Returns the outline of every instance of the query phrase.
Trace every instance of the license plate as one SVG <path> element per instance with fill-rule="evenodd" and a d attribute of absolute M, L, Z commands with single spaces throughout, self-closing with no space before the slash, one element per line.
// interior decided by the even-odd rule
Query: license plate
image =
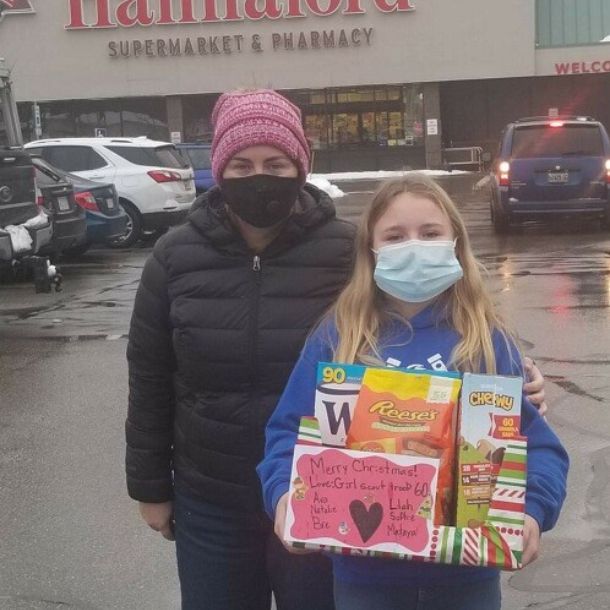
<path fill-rule="evenodd" d="M 68 211 L 70 210 L 70 206 L 69 201 L 67 197 L 58 197 L 57 199 L 59 211 Z"/>
<path fill-rule="evenodd" d="M 107 198 L 106 200 L 106 204 L 108 209 L 114 209 L 115 204 L 114 203 L 114 199 L 112 198 Z"/>
<path fill-rule="evenodd" d="M 566 172 L 548 172 L 547 176 L 549 183 L 567 183 L 569 178 L 569 174 L 566 170 Z"/>

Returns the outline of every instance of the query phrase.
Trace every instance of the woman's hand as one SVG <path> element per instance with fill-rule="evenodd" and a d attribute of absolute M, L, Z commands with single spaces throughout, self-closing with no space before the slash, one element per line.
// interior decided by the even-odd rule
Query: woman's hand
<path fill-rule="evenodd" d="M 540 531 L 538 523 L 534 518 L 526 514 L 524 522 L 524 537 L 522 563 L 524 567 L 537 559 L 539 555 L 540 539 Z"/>
<path fill-rule="evenodd" d="M 274 531 L 276 535 L 280 540 L 284 546 L 290 553 L 297 554 L 307 554 L 317 552 L 309 549 L 298 549 L 291 546 L 286 543 L 283 538 L 287 511 L 287 505 L 289 496 L 288 492 L 281 497 L 276 506 L 275 516 Z"/>
<path fill-rule="evenodd" d="M 528 357 L 524 357 L 523 363 L 527 381 L 524 385 L 524 391 L 527 395 L 528 399 L 537 407 L 540 415 L 544 416 L 548 409 L 545 397 L 544 385 L 545 381 L 541 372 L 532 359 Z"/>
<path fill-rule="evenodd" d="M 172 525 L 173 505 L 172 501 L 160 503 L 150 503 L 140 502 L 139 505 L 140 514 L 149 527 L 156 531 L 160 532 L 164 538 L 170 541 L 175 541 Z"/>

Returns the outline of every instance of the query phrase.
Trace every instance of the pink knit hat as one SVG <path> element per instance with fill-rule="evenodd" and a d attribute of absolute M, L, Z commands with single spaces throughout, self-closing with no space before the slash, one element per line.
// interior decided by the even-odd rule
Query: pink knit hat
<path fill-rule="evenodd" d="M 217 101 L 212 114 L 212 123 L 214 127 L 214 134 L 211 151 L 212 172 L 216 182 L 220 183 L 225 167 L 235 154 L 251 146 L 266 145 L 272 146 L 284 152 L 298 166 L 299 176 L 304 184 L 309 171 L 310 161 L 310 151 L 302 126 L 300 110 L 280 94 L 272 90 L 261 89 L 252 91 L 236 91 L 223 94 Z"/>

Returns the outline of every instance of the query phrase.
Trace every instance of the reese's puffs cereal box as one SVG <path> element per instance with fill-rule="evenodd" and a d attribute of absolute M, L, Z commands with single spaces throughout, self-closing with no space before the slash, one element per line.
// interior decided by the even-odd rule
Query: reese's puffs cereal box
<path fill-rule="evenodd" d="M 465 373 L 463 377 L 462 393 L 460 401 L 456 523 L 457 527 L 478 527 L 486 520 L 490 502 L 507 445 L 511 439 L 520 438 L 521 403 L 523 380 L 518 377 L 513 377 Z M 513 466 L 518 469 L 519 464 Z"/>
<path fill-rule="evenodd" d="M 364 375 L 361 388 L 347 437 L 347 448 L 367 451 L 416 455 L 440 459 L 435 516 L 435 524 L 448 524 L 452 519 L 454 481 L 453 477 L 456 430 L 457 405 L 461 382 L 459 374 L 422 371 L 401 371 L 390 369 L 367 369 Z"/>

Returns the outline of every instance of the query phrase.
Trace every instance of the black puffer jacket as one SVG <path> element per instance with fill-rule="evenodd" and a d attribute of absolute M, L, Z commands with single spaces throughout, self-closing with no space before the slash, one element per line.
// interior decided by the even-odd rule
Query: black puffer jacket
<path fill-rule="evenodd" d="M 128 490 L 133 499 L 149 502 L 161 502 L 172 498 L 174 483 L 177 489 L 216 504 L 250 511 L 262 510 L 256 466 L 263 456 L 265 427 L 310 329 L 331 304 L 348 278 L 352 258 L 354 226 L 336 218 L 332 201 L 317 188 L 307 185 L 282 234 L 259 256 L 253 256 L 228 219 L 217 188 L 192 210 L 187 223 L 161 238 L 144 268 L 132 317 L 128 349 L 130 396 L 126 427 L 127 443 L 126 461 Z"/>

